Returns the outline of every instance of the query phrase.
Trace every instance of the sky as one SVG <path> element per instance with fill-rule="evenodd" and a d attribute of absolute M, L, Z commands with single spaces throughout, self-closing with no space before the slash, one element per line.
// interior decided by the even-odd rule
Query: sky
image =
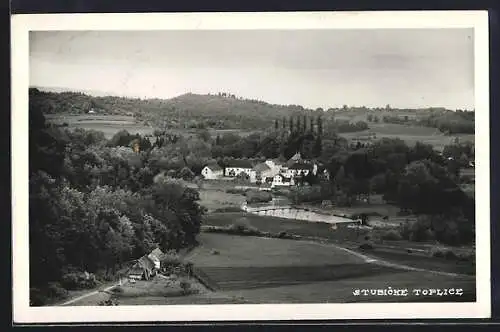
<path fill-rule="evenodd" d="M 265 30 L 117 31 L 38 31 L 30 33 L 30 86 L 76 90 L 98 95 L 114 95 L 145 98 L 171 98 L 188 92 L 201 94 L 227 92 L 246 98 L 253 98 L 276 104 L 295 104 L 310 108 L 352 106 L 383 107 L 388 104 L 398 108 L 444 107 L 452 109 L 474 109 L 474 50 L 472 29 L 394 29 L 390 30 L 358 29 L 354 30 Z"/>

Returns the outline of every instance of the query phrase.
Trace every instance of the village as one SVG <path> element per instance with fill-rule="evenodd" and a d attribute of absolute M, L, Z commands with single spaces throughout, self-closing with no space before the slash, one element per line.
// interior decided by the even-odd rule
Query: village
<path fill-rule="evenodd" d="M 264 162 L 254 164 L 253 162 L 247 159 L 240 159 L 230 160 L 224 168 L 215 163 L 207 165 L 203 168 L 201 173 L 205 180 L 224 180 L 231 181 L 239 178 L 243 178 L 248 182 L 257 185 L 263 190 L 280 187 L 288 187 L 298 185 L 300 181 L 310 175 L 315 176 L 320 176 L 329 180 L 329 172 L 325 169 L 319 174 L 317 164 L 309 160 L 302 159 L 300 152 L 298 152 L 287 161 L 282 158 L 269 159 Z"/>

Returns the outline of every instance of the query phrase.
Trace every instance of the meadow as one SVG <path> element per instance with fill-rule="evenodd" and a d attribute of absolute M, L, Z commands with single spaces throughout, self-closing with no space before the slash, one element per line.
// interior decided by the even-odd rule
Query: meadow
<path fill-rule="evenodd" d="M 245 200 L 245 196 L 238 194 L 234 194 L 228 193 L 222 190 L 212 189 L 198 189 L 199 193 L 200 199 L 199 203 L 203 206 L 208 209 L 208 212 L 213 212 L 219 209 L 232 208 L 239 208 Z"/>
<path fill-rule="evenodd" d="M 67 124 L 67 128 L 82 128 L 88 130 L 94 130 L 103 132 L 106 139 L 110 139 L 118 132 L 122 130 L 126 130 L 133 135 L 138 134 L 142 136 L 147 135 L 152 135 L 157 128 L 142 123 L 132 116 L 116 115 L 86 114 L 46 114 L 45 117 L 48 122 L 60 125 Z M 217 135 L 230 134 L 237 134 L 244 137 L 249 135 L 255 131 L 250 130 L 228 129 L 209 129 L 210 134 L 214 139 Z M 188 136 L 196 135 L 198 129 L 167 129 L 171 134 L 182 134 Z"/>
<path fill-rule="evenodd" d="M 185 258 L 192 262 L 219 286 L 217 293 L 232 298 L 242 299 L 247 303 L 302 303 L 341 302 L 423 301 L 421 297 L 411 295 L 407 297 L 359 297 L 352 293 L 357 288 L 380 288 L 390 286 L 394 288 L 423 288 L 458 287 L 464 289 L 464 296 L 447 298 L 448 301 L 466 301 L 475 299 L 474 279 L 466 276 L 448 276 L 432 275 L 425 271 L 411 271 L 395 266 L 367 263 L 365 259 L 331 245 L 304 241 L 247 237 L 202 233 L 199 237 L 201 244 Z M 443 301 L 443 298 L 435 299 L 425 298 L 426 301 Z"/>
<path fill-rule="evenodd" d="M 349 140 L 370 141 L 369 136 L 373 137 L 375 134 L 375 139 L 386 138 L 398 138 L 404 141 L 409 145 L 414 145 L 417 141 L 432 145 L 437 151 L 442 151 L 446 145 L 453 144 L 454 140 L 458 137 L 460 141 L 465 142 L 469 141 L 474 143 L 474 135 L 465 134 L 445 135 L 435 128 L 411 125 L 406 125 L 386 123 L 369 123 L 369 129 L 361 132 L 341 133 L 339 135 Z"/>

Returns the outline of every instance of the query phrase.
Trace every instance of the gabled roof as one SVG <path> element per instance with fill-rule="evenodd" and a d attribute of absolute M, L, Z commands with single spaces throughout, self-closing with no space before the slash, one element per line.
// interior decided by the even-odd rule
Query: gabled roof
<path fill-rule="evenodd" d="M 289 168 L 289 169 L 296 170 L 311 170 L 313 169 L 313 165 L 312 164 L 302 163 L 293 163 Z"/>
<path fill-rule="evenodd" d="M 289 161 L 298 161 L 302 159 L 301 156 L 300 152 L 298 152 L 290 158 Z"/>
<path fill-rule="evenodd" d="M 206 165 L 206 167 L 215 172 L 216 171 L 222 171 L 222 169 L 219 165 L 214 163 L 215 164 L 212 164 Z"/>
<path fill-rule="evenodd" d="M 234 160 L 229 160 L 226 165 L 226 167 L 239 168 L 241 168 L 252 169 L 253 167 L 252 163 L 248 160 L 240 159 L 236 159 Z"/>
<path fill-rule="evenodd" d="M 137 265 L 139 267 L 148 270 L 152 270 L 155 266 L 153 261 L 146 256 L 143 256 L 138 260 Z"/>
<path fill-rule="evenodd" d="M 272 169 L 265 163 L 261 163 L 257 164 L 254 168 L 254 170 L 258 172 L 262 172 L 267 171 Z"/>
<path fill-rule="evenodd" d="M 148 256 L 148 258 L 155 260 L 161 260 L 163 256 L 163 252 L 158 248 L 155 248 Z"/>
<path fill-rule="evenodd" d="M 282 165 L 286 163 L 286 160 L 284 160 L 281 158 L 274 158 L 276 159 L 271 159 L 272 162 L 276 165 Z"/>

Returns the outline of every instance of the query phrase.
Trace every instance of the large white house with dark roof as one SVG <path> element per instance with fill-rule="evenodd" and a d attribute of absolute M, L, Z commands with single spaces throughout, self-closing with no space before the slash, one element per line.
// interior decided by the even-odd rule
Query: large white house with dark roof
<path fill-rule="evenodd" d="M 229 160 L 224 170 L 224 175 L 227 177 L 235 177 L 242 173 L 246 173 L 249 177 L 251 182 L 256 182 L 256 171 L 254 170 L 254 166 L 250 160 L 240 159 L 233 160 Z"/>
<path fill-rule="evenodd" d="M 205 179 L 212 180 L 219 179 L 224 176 L 223 175 L 223 170 L 219 165 L 214 163 L 215 164 L 210 164 L 206 166 L 202 169 L 201 173 Z"/>

